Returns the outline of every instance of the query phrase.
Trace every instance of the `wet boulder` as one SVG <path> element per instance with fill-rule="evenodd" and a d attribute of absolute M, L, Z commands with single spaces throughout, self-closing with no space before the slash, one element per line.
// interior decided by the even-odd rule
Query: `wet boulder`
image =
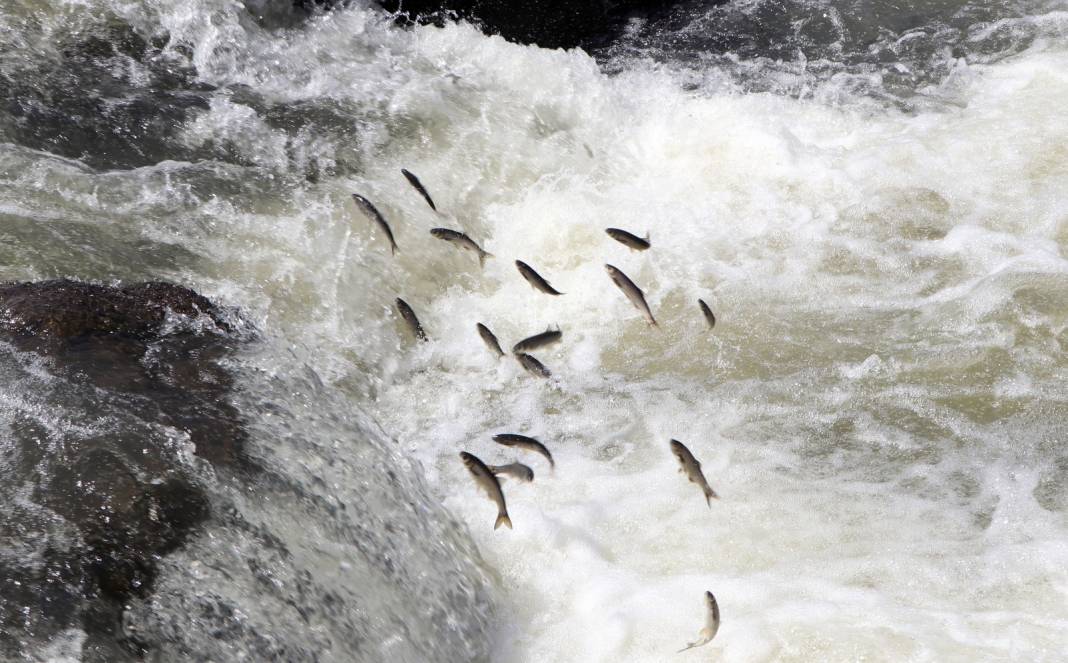
<path fill-rule="evenodd" d="M 242 420 L 229 401 L 233 381 L 223 363 L 244 337 L 235 327 L 236 316 L 189 289 L 165 282 L 114 286 L 59 280 L 0 285 L 0 386 L 9 397 L 0 407 L 0 501 L 17 506 L 0 514 L 0 647 L 0 660 L 18 659 L 71 633 L 84 633 L 83 660 L 138 660 L 140 647 L 122 633 L 121 614 L 125 601 L 150 594 L 160 558 L 178 548 L 210 515 L 212 506 L 193 473 L 199 463 L 230 473 L 248 470 L 242 451 L 246 434 Z"/>
<path fill-rule="evenodd" d="M 0 331 L 10 336 L 42 342 L 68 343 L 95 336 L 123 337 L 145 341 L 159 336 L 169 315 L 191 318 L 205 317 L 221 331 L 227 331 L 228 327 L 217 308 L 207 299 L 187 288 L 168 283 L 157 282 L 121 287 L 114 287 L 68 280 L 56 280 L 43 282 L 0 285 Z"/>
<path fill-rule="evenodd" d="M 197 454 L 215 463 L 236 462 L 243 435 L 237 413 L 225 400 L 232 380 L 218 362 L 232 350 L 236 338 L 226 312 L 192 290 L 169 283 L 145 283 L 127 286 L 109 286 L 66 280 L 0 285 L 0 338 L 8 338 L 15 346 L 49 356 L 68 379 L 125 396 L 129 408 L 143 419 L 177 427 L 188 434 Z"/>

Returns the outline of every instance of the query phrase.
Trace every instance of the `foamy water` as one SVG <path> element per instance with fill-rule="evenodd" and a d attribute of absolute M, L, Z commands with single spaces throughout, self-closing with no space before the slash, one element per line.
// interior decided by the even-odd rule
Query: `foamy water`
<path fill-rule="evenodd" d="M 962 57 L 922 90 L 923 103 L 889 103 L 834 76 L 811 79 L 817 95 L 751 91 L 711 64 L 696 85 L 693 66 L 623 55 L 609 77 L 590 55 L 512 45 L 463 25 L 402 31 L 365 7 L 350 7 L 286 31 L 266 31 L 229 3 L 203 1 L 111 6 L 146 35 L 166 29 L 176 57 L 219 91 L 177 133 L 184 149 L 215 151 L 215 160 L 167 161 L 130 170 L 99 172 L 11 144 L 3 148 L 4 214 L 89 223 L 96 255 L 70 258 L 45 240 L 5 250 L 4 277 L 171 278 L 243 309 L 265 338 L 241 365 L 285 375 L 293 352 L 324 381 L 323 418 L 350 409 L 365 414 L 396 443 L 385 453 L 464 525 L 485 562 L 497 608 L 490 661 L 669 661 L 703 627 L 703 591 L 716 593 L 724 622 L 714 642 L 677 660 L 764 661 L 1059 661 L 1068 653 L 1068 452 L 1064 447 L 1068 360 L 1068 200 L 1063 192 L 1068 171 L 1068 13 L 1053 5 L 1024 21 L 1031 36 L 1019 52 L 977 63 Z M 313 475 L 366 457 L 339 427 L 308 421 L 323 445 L 289 445 L 273 423 L 256 428 L 263 454 Z M 533 484 L 503 483 L 515 530 L 493 530 L 494 511 L 457 458 L 462 449 L 495 464 L 520 459 L 536 471 Z M 486 351 L 474 327 L 486 323 L 505 345 L 559 324 L 564 342 L 537 355 L 555 375 L 544 382 Z M 670 437 L 687 443 L 721 498 L 709 507 L 668 451 Z M 650 328 L 604 273 L 604 263 L 616 264 L 643 288 L 661 328 Z M 535 435 L 553 451 L 557 467 L 492 443 L 499 431 Z M 495 256 L 481 270 L 474 256 L 429 236 L 436 225 L 464 230 Z M 354 190 L 373 200 L 391 222 L 400 250 L 391 258 L 386 240 L 351 203 Z M 390 306 L 398 295 L 413 305 L 431 341 L 415 344 Z M 603 233 L 610 225 L 652 235 L 652 250 L 634 254 Z M 514 259 L 530 263 L 565 296 L 536 293 L 515 271 Z M 416 172 L 442 211 L 433 214 L 398 169 Z M 329 471 L 337 500 L 359 499 L 341 471 Z M 309 566 L 326 567 L 347 554 L 343 546 L 317 552 Z M 62 25 L 93 18 L 93 7 L 56 13 Z M 129 249 L 132 238 L 168 249 L 151 257 Z M 709 302 L 719 321 L 709 332 L 695 301 Z M 301 538 L 301 520 L 284 510 L 280 526 Z M 191 561 L 209 545 L 177 555 Z"/>

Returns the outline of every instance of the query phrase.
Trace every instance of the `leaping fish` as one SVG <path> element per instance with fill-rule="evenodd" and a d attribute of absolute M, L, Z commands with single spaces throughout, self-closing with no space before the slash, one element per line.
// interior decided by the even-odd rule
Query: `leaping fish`
<path fill-rule="evenodd" d="M 716 318 L 709 306 L 702 299 L 698 299 L 698 304 L 708 324 L 710 329 L 714 328 L 716 323 Z"/>
<path fill-rule="evenodd" d="M 670 439 L 670 445 L 672 452 L 676 457 L 680 464 L 680 472 L 686 474 L 690 482 L 697 484 L 701 489 L 706 498 L 706 501 L 710 507 L 712 497 L 718 499 L 718 496 L 709 485 L 701 470 L 701 464 L 684 444 L 674 439 Z"/>
<path fill-rule="evenodd" d="M 540 442 L 534 438 L 518 434 L 506 433 L 493 435 L 493 440 L 499 444 L 510 447 L 514 447 L 540 454 L 547 459 L 551 467 L 556 467 L 551 452 Z"/>
<path fill-rule="evenodd" d="M 490 351 L 496 353 L 498 357 L 502 357 L 506 354 L 502 349 L 497 338 L 488 327 L 481 323 L 477 323 L 476 327 L 480 336 Z"/>
<path fill-rule="evenodd" d="M 485 258 L 493 255 L 484 250 L 475 242 L 464 233 L 446 228 L 434 228 L 429 231 L 435 237 L 454 244 L 462 248 L 475 252 L 479 260 L 480 266 L 484 266 Z"/>
<path fill-rule="evenodd" d="M 417 177 L 414 174 L 407 170 L 402 168 L 401 171 L 403 175 L 407 180 L 422 196 L 431 208 L 432 210 L 437 211 L 436 206 L 428 192 Z"/>
<path fill-rule="evenodd" d="M 506 465 L 494 466 L 487 466 L 495 475 L 504 475 L 516 478 L 518 480 L 527 483 L 532 482 L 534 478 L 534 471 L 528 466 L 518 462 L 514 462 Z"/>
<path fill-rule="evenodd" d="M 533 356 L 526 353 L 518 352 L 515 356 L 524 369 L 531 374 L 537 377 L 546 378 L 550 378 L 552 375 L 548 368 Z"/>
<path fill-rule="evenodd" d="M 529 265 L 517 259 L 515 263 L 518 270 L 525 280 L 527 280 L 535 289 L 547 294 L 557 296 L 564 294 L 555 289 Z"/>
<path fill-rule="evenodd" d="M 477 484 L 490 498 L 497 505 L 498 513 L 494 526 L 496 531 L 502 524 L 512 530 L 512 524 L 508 514 L 505 499 L 499 481 L 491 470 L 477 457 L 467 452 L 461 452 L 460 456 L 465 466 L 471 474 Z"/>
<path fill-rule="evenodd" d="M 654 318 L 642 292 L 622 271 L 610 264 L 606 264 L 605 268 L 612 280 L 631 302 L 644 316 L 649 323 L 654 326 L 659 326 Z"/>
<path fill-rule="evenodd" d="M 705 595 L 705 599 L 707 611 L 705 627 L 700 631 L 698 640 L 689 644 L 684 648 L 678 651 L 679 654 L 693 648 L 707 644 L 714 638 L 718 631 L 720 624 L 720 614 L 718 604 L 714 596 L 710 591 L 706 591 Z"/>
<path fill-rule="evenodd" d="M 353 193 L 352 197 L 359 209 L 368 217 L 375 222 L 386 235 L 390 243 L 391 249 L 391 253 L 395 254 L 398 248 L 391 229 L 389 225 L 383 216 L 369 200 L 360 194 Z"/>
<path fill-rule="evenodd" d="M 513 348 L 513 352 L 529 352 L 545 346 L 553 344 L 560 341 L 562 336 L 562 331 L 547 329 L 546 331 L 526 338 L 517 343 Z"/>
<path fill-rule="evenodd" d="M 395 304 L 399 313 L 415 337 L 421 341 L 427 341 L 428 339 L 419 321 L 411 307 L 401 298 L 397 298 Z"/>
<path fill-rule="evenodd" d="M 649 249 L 651 245 L 648 232 L 644 239 L 624 230 L 615 228 L 607 228 L 606 233 L 612 238 L 628 247 L 633 251 L 643 251 Z"/>

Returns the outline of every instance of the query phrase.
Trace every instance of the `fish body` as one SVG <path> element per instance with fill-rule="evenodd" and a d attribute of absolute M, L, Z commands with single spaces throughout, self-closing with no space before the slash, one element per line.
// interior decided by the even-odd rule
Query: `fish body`
<path fill-rule="evenodd" d="M 405 169 L 401 169 L 402 174 L 407 180 L 422 196 L 431 208 L 432 210 L 437 211 L 436 206 L 428 192 L 417 177 L 412 173 Z"/>
<path fill-rule="evenodd" d="M 718 496 L 709 485 L 701 469 L 701 464 L 684 444 L 672 438 L 670 445 L 672 452 L 676 457 L 680 464 L 680 471 L 687 475 L 689 481 L 698 485 L 701 489 L 709 506 L 712 498 L 718 498 Z"/>
<path fill-rule="evenodd" d="M 698 304 L 708 324 L 710 329 L 714 328 L 716 323 L 716 319 L 714 314 L 708 305 L 702 300 L 698 298 Z"/>
<path fill-rule="evenodd" d="M 504 446 L 513 447 L 540 454 L 547 459 L 551 467 L 556 467 L 553 458 L 549 450 L 541 443 L 537 439 L 518 434 L 505 433 L 492 436 L 494 441 Z"/>
<path fill-rule="evenodd" d="M 462 248 L 475 252 L 479 260 L 480 266 L 484 266 L 485 258 L 493 255 L 485 251 L 475 242 L 464 233 L 444 228 L 434 228 L 429 231 L 435 237 L 454 244 Z"/>
<path fill-rule="evenodd" d="M 395 304 L 399 313 L 415 337 L 421 341 L 427 341 L 428 339 L 417 317 L 411 307 L 401 298 L 397 298 Z"/>
<path fill-rule="evenodd" d="M 648 232 L 644 239 L 624 230 L 615 228 L 607 228 L 606 233 L 612 238 L 628 247 L 633 251 L 643 251 L 649 249 L 651 245 Z"/>
<path fill-rule="evenodd" d="M 359 194 L 353 193 L 352 197 L 359 209 L 367 216 L 376 223 L 379 227 L 386 235 L 390 243 L 391 249 L 391 253 L 395 254 L 398 248 L 391 229 L 384 217 L 368 199 Z"/>
<path fill-rule="evenodd" d="M 515 462 L 507 465 L 493 466 L 488 466 L 491 471 L 496 475 L 504 475 L 513 477 L 520 481 L 527 483 L 532 482 L 534 478 L 534 472 L 530 467 L 521 463 Z"/>
<path fill-rule="evenodd" d="M 527 280 L 535 289 L 547 294 L 557 296 L 564 294 L 555 289 L 529 265 L 517 259 L 515 263 L 518 270 L 525 280 Z"/>
<path fill-rule="evenodd" d="M 464 464 L 474 479 L 476 484 L 485 492 L 496 505 L 498 509 L 498 514 L 494 526 L 496 531 L 502 524 L 512 530 L 512 524 L 508 514 L 505 499 L 499 481 L 489 467 L 484 464 L 479 458 L 467 452 L 461 452 L 460 456 Z"/>
<path fill-rule="evenodd" d="M 531 336 L 517 343 L 513 348 L 513 352 L 519 353 L 522 352 L 528 352 L 559 342 L 562 337 L 562 332 L 558 330 L 550 330 Z"/>
<path fill-rule="evenodd" d="M 481 323 L 477 323 L 476 327 L 481 338 L 488 348 L 493 352 L 497 354 L 498 358 L 504 356 L 505 352 L 503 351 L 497 338 L 488 327 Z"/>
<path fill-rule="evenodd" d="M 534 357 L 526 353 L 519 352 L 514 354 L 524 369 L 536 377 L 547 378 L 551 378 L 551 373 L 547 367 Z"/>
<path fill-rule="evenodd" d="M 610 264 L 606 264 L 605 268 L 614 283 L 625 295 L 631 302 L 644 316 L 649 323 L 654 326 L 659 326 L 654 318 L 642 292 L 622 271 Z"/>
<path fill-rule="evenodd" d="M 689 644 L 677 653 L 681 653 L 695 647 L 701 646 L 707 644 L 714 638 L 718 631 L 720 624 L 720 613 L 717 601 L 714 596 L 710 591 L 706 591 L 705 595 L 706 611 L 706 623 L 704 628 L 700 631 L 698 640 Z"/>

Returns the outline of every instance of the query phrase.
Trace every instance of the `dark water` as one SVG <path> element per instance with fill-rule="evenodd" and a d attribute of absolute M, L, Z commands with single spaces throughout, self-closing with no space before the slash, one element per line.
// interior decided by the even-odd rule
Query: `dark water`
<path fill-rule="evenodd" d="M 734 2 L 712 7 L 702 2 L 683 3 L 660 18 L 634 21 L 626 37 L 598 54 L 610 70 L 620 71 L 644 59 L 683 68 L 691 85 L 749 92 L 766 91 L 841 103 L 871 98 L 910 109 L 939 101 L 939 87 L 961 66 L 993 63 L 1031 47 L 1038 40 L 1063 37 L 1063 27 L 1055 20 L 1042 20 L 1042 16 L 1064 9 L 1053 2 L 887 2 L 767 1 L 763 2 Z"/>

